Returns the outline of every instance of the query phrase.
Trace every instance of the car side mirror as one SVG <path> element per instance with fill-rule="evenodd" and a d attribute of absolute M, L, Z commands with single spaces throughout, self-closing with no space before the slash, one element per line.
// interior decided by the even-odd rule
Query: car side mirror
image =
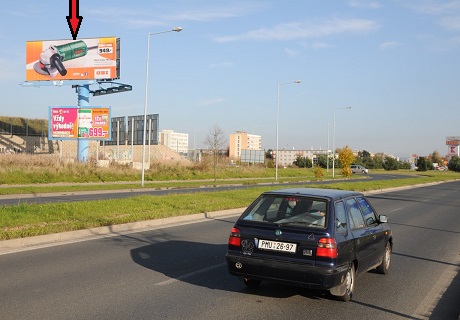
<path fill-rule="evenodd" d="M 380 223 L 387 223 L 388 221 L 388 217 L 385 215 L 379 215 L 379 219 Z"/>

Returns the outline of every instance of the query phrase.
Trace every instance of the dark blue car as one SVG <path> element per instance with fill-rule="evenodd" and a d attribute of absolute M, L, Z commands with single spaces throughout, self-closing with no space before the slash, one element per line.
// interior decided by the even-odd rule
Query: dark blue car
<path fill-rule="evenodd" d="M 248 287 L 258 287 L 262 280 L 274 281 L 316 289 L 329 290 L 332 295 L 343 301 L 349 301 L 352 297 L 356 276 L 376 268 L 379 273 L 385 274 L 389 272 L 393 242 L 392 233 L 388 226 L 386 215 L 378 215 L 364 195 L 358 192 L 326 189 L 299 188 L 279 190 L 263 193 L 247 208 L 237 221 L 231 231 L 226 258 L 229 274 L 241 277 Z"/>

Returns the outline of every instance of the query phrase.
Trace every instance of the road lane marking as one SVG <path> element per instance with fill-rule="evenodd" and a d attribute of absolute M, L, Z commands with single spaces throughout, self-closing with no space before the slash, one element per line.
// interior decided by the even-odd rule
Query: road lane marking
<path fill-rule="evenodd" d="M 460 267 L 447 267 L 445 271 L 441 274 L 437 281 L 419 305 L 411 316 L 417 319 L 428 320 L 432 314 L 436 307 L 436 306 L 441 299 L 443 295 L 451 284 L 453 280 L 460 270 Z"/>

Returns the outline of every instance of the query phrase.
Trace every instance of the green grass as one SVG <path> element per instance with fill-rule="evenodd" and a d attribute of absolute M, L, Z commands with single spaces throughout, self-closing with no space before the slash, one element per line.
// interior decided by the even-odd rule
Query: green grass
<path fill-rule="evenodd" d="M 139 196 L 116 200 L 102 200 L 82 202 L 37 204 L 22 203 L 12 206 L 0 206 L 0 240 L 19 238 L 125 223 L 183 215 L 245 207 L 263 191 L 286 188 L 285 181 L 305 181 L 304 187 L 332 188 L 362 191 L 377 190 L 410 185 L 452 180 L 460 178 L 460 173 L 432 171 L 421 173 L 407 171 L 377 172 L 384 174 L 405 174 L 413 177 L 401 179 L 377 181 L 369 181 L 366 176 L 356 175 L 351 178 L 361 177 L 359 181 L 349 181 L 338 176 L 336 183 L 319 185 L 310 183 L 317 180 L 311 170 L 291 168 L 280 170 L 278 182 L 270 185 L 260 185 L 274 182 L 274 169 L 226 168 L 219 169 L 218 181 L 214 182 L 211 172 L 196 171 L 195 180 L 188 178 L 189 169 L 177 168 L 168 169 L 169 174 L 148 172 L 151 180 L 146 181 L 145 188 L 180 188 L 229 184 L 253 185 L 253 187 L 240 190 L 160 196 Z M 73 168 L 57 168 L 49 171 L 60 177 L 56 184 L 1 185 L 0 194 L 60 192 L 71 192 L 95 190 L 141 189 L 139 173 L 121 170 L 119 179 L 112 171 L 110 183 L 89 179 L 84 173 L 68 176 L 78 169 Z M 93 170 L 89 177 L 104 176 L 104 171 Z M 43 176 L 43 173 L 29 169 L 29 176 Z M 324 171 L 325 175 L 322 179 L 331 180 L 331 172 Z M 124 179 L 133 175 L 139 180 L 134 182 Z M 188 179 L 181 179 L 181 172 L 186 175 Z M 154 177 L 164 178 L 164 180 L 153 181 Z M 9 171 L 3 167 L 3 172 Z"/>
<path fill-rule="evenodd" d="M 151 196 L 139 196 L 118 200 L 106 200 L 83 202 L 38 204 L 22 204 L 15 206 L 6 206 L 0 207 L 0 240 L 24 237 L 103 226 L 153 219 L 198 213 L 216 211 L 231 208 L 247 206 L 254 197 L 267 187 L 240 191 L 233 191 L 189 194 L 185 195 Z"/>

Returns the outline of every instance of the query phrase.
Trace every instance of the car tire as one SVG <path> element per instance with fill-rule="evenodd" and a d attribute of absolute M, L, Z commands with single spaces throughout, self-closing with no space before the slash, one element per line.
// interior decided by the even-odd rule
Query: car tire
<path fill-rule="evenodd" d="M 351 300 L 352 298 L 355 282 L 355 278 L 356 276 L 355 271 L 354 264 L 351 264 L 346 274 L 345 279 L 346 285 L 346 289 L 344 294 L 339 296 L 335 296 L 337 300 L 346 302 Z"/>
<path fill-rule="evenodd" d="M 383 274 L 388 274 L 390 268 L 391 260 L 391 254 L 392 250 L 391 245 L 389 242 L 386 243 L 384 255 L 381 263 L 377 268 L 378 273 Z"/>
<path fill-rule="evenodd" d="M 249 279 L 247 278 L 243 278 L 243 281 L 246 286 L 250 288 L 258 288 L 260 286 L 261 282 L 260 280 Z"/>

